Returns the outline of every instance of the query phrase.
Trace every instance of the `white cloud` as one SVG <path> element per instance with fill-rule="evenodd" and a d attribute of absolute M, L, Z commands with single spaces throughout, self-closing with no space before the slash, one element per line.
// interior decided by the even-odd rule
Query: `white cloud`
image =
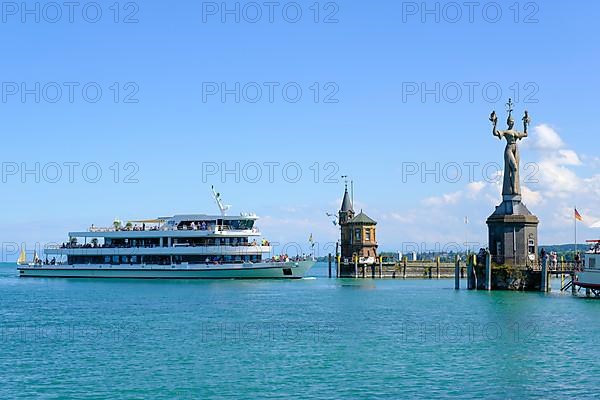
<path fill-rule="evenodd" d="M 535 127 L 531 136 L 531 139 L 528 144 L 525 145 L 525 147 L 534 149 L 539 150 L 559 150 L 565 146 L 564 142 L 556 131 L 548 125 L 542 124 Z"/>
<path fill-rule="evenodd" d="M 582 163 L 580 158 L 576 152 L 572 150 L 561 149 L 557 152 L 557 156 L 555 159 L 557 164 L 564 165 L 571 165 L 575 166 L 583 164 Z"/>
<path fill-rule="evenodd" d="M 383 215 L 384 219 L 390 219 L 397 223 L 406 224 L 410 224 L 415 222 L 416 220 L 414 213 L 400 212 L 392 212 L 392 213 L 385 215 Z"/>
<path fill-rule="evenodd" d="M 427 198 L 423 200 L 423 204 L 427 206 L 438 206 L 452 204 L 456 204 L 460 200 L 462 196 L 462 192 L 457 192 L 445 194 L 440 195 L 442 196 L 435 196 Z"/>
<path fill-rule="evenodd" d="M 487 184 L 486 182 L 480 181 L 474 181 L 476 182 L 472 182 L 467 185 L 467 190 L 470 196 L 474 196 L 479 194 L 486 188 Z"/>
<path fill-rule="evenodd" d="M 563 198 L 571 196 L 582 186 L 581 181 L 573 170 L 570 169 L 561 165 L 555 161 L 548 159 L 538 162 L 539 171 L 538 175 L 539 177 L 537 186 L 540 186 L 539 191 L 543 192 L 545 196 L 552 198 Z"/>
<path fill-rule="evenodd" d="M 534 159 L 527 165 L 536 165 L 535 171 L 530 171 L 526 174 L 528 179 L 527 183 L 531 183 L 531 186 L 536 188 L 538 192 L 547 198 L 558 198 L 565 199 L 570 197 L 582 187 L 582 180 L 571 167 L 582 166 L 582 158 L 574 150 L 568 149 L 557 131 L 545 124 L 534 127 L 533 144 L 528 147 L 534 150 L 530 157 Z"/>
<path fill-rule="evenodd" d="M 537 206 L 542 204 L 544 200 L 541 192 L 536 191 L 532 190 L 526 186 L 524 184 L 522 187 L 522 191 L 523 201 L 527 204 L 531 206 Z"/>

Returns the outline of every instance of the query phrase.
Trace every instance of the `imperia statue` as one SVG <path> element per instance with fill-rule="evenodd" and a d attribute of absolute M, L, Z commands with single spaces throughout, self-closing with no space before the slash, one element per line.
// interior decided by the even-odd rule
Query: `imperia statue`
<path fill-rule="evenodd" d="M 507 106 L 508 116 L 507 120 L 508 130 L 497 130 L 497 124 L 498 118 L 495 111 L 492 112 L 489 119 L 493 124 L 493 135 L 500 139 L 505 138 L 507 142 L 505 150 L 504 160 L 505 164 L 504 173 L 503 190 L 502 194 L 505 196 L 517 196 L 521 194 L 519 171 L 520 157 L 517 142 L 522 139 L 528 136 L 528 126 L 531 121 L 527 111 L 525 111 L 523 119 L 524 130 L 522 133 L 514 128 L 515 121 L 512 116 L 513 106 L 512 100 L 510 98 Z"/>

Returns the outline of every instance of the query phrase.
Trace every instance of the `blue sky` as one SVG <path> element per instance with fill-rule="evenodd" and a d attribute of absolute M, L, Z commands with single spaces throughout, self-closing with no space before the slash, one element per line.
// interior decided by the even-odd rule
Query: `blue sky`
<path fill-rule="evenodd" d="M 600 213 L 595 208 L 600 188 L 596 113 L 599 63 L 596 21 L 600 5 L 588 2 L 520 2 L 516 16 L 513 1 L 497 2 L 503 14 L 495 23 L 493 3 L 480 2 L 469 22 L 469 10 L 463 6 L 457 21 L 453 2 L 319 2 L 319 23 L 315 23 L 314 2 L 279 2 L 269 23 L 269 9 L 261 3 L 239 2 L 239 24 L 234 14 L 222 15 L 221 2 L 121 2 L 116 24 L 113 2 L 99 1 L 102 16 L 92 24 L 96 8 L 84 2 L 74 10 L 72 23 L 65 7 L 56 23 L 51 2 L 39 2 L 39 20 L 23 11 L 21 3 L 3 3 L 0 28 L 2 98 L 0 108 L 4 142 L 0 149 L 3 165 L 0 234 L 2 243 L 64 241 L 66 231 L 109 223 L 116 217 L 123 219 L 178 213 L 216 211 L 208 192 L 214 183 L 237 212 L 252 210 L 264 217 L 261 225 L 266 236 L 282 242 L 305 242 L 311 231 L 320 243 L 335 241 L 337 232 L 324 213 L 337 211 L 343 190 L 342 174 L 354 178 L 356 203 L 378 221 L 380 248 L 394 251 L 411 242 L 433 244 L 469 240 L 485 242 L 485 219 L 492 211 L 497 188 L 479 177 L 450 182 L 430 176 L 401 179 L 408 162 L 431 168 L 437 163 L 502 163 L 503 144 L 492 136 L 487 116 L 495 108 L 504 127 L 506 98 L 516 96 L 515 118 L 527 108 L 533 118 L 531 137 L 522 142 L 522 160 L 540 166 L 533 183 L 525 183 L 529 208 L 541 217 L 540 236 L 541 243 L 572 243 L 571 207 L 577 202 L 588 226 L 600 220 Z M 232 175 L 203 177 L 203 169 L 215 164 L 229 168 L 262 166 L 263 177 L 255 183 Z M 299 166 L 303 177 L 297 182 L 288 182 L 277 167 L 271 183 L 264 163 Z M 92 163 L 103 172 L 98 182 L 82 176 L 81 166 Z M 209 94 L 206 88 L 233 88 L 239 83 L 239 103 L 233 95 Z M 597 232 L 582 224 L 580 239 L 597 237 Z M 66 163 L 78 162 L 73 182 L 68 181 Z M 54 183 L 48 178 L 57 163 L 63 175 Z M 33 169 L 40 162 L 40 172 L 21 177 L 22 167 Z M 260 4 L 262 17 L 255 23 L 247 21 L 255 17 L 253 5 Z M 433 10 L 438 3 L 439 15 L 423 13 L 422 4 Z M 288 22 L 299 8 L 303 15 L 297 23 Z M 296 88 L 303 90 L 298 102 L 292 102 Z M 124 181 L 129 172 L 135 172 L 132 184 Z M 433 92 L 421 98 L 422 85 Z M 268 95 L 268 85 L 275 88 L 272 102 Z M 282 87 L 292 88 L 287 101 Z M 324 179 L 331 172 L 336 184 Z M 97 87 L 103 94 L 94 102 Z M 237 2 L 224 2 L 232 10 Z M 469 99 L 468 86 L 476 88 Z M 321 171 L 315 182 L 315 167 Z"/>

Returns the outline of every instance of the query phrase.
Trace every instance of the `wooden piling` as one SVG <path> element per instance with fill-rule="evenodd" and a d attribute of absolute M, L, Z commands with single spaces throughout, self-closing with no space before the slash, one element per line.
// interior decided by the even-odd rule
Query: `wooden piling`
<path fill-rule="evenodd" d="M 475 288 L 473 276 L 474 274 L 474 258 L 469 255 L 467 259 L 467 288 L 468 290 L 472 290 Z"/>
<path fill-rule="evenodd" d="M 561 288 L 565 287 L 564 286 L 565 277 L 564 272 L 564 256 L 561 256 Z"/>
<path fill-rule="evenodd" d="M 355 278 L 359 278 L 358 267 L 358 257 L 356 256 L 355 255 L 354 260 L 355 273 L 354 276 Z"/>
<path fill-rule="evenodd" d="M 492 290 L 492 270 L 491 255 L 489 251 L 489 249 L 486 253 L 485 277 L 485 289 L 489 291 Z"/>
<path fill-rule="evenodd" d="M 407 259 L 406 255 L 403 259 L 403 276 L 402 274 L 403 279 L 406 279 Z"/>
<path fill-rule="evenodd" d="M 436 276 L 439 281 L 440 278 L 440 265 L 441 261 L 440 257 L 437 257 L 436 260 Z"/>
<path fill-rule="evenodd" d="M 382 256 L 380 256 L 379 259 L 379 278 L 381 279 L 383 276 L 383 267 Z"/>
<path fill-rule="evenodd" d="M 332 255 L 333 254 L 329 253 L 328 258 L 328 277 L 331 278 L 332 278 Z"/>
<path fill-rule="evenodd" d="M 540 291 L 543 292 L 547 292 L 548 288 L 548 264 L 545 259 L 542 261 L 541 276 Z"/>
<path fill-rule="evenodd" d="M 341 259 L 341 257 L 338 253 L 337 257 L 336 274 L 336 278 L 340 278 Z"/>
<path fill-rule="evenodd" d="M 460 290 L 460 256 L 458 256 L 456 257 L 455 268 L 455 290 Z"/>

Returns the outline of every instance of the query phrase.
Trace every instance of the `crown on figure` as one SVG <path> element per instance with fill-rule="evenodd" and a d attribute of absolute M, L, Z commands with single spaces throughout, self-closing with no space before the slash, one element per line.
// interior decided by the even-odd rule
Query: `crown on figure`
<path fill-rule="evenodd" d="M 507 120 L 507 124 L 514 124 L 515 121 L 513 117 L 512 118 L 513 105 L 512 100 L 510 97 L 508 103 L 506 103 L 508 114 Z"/>

